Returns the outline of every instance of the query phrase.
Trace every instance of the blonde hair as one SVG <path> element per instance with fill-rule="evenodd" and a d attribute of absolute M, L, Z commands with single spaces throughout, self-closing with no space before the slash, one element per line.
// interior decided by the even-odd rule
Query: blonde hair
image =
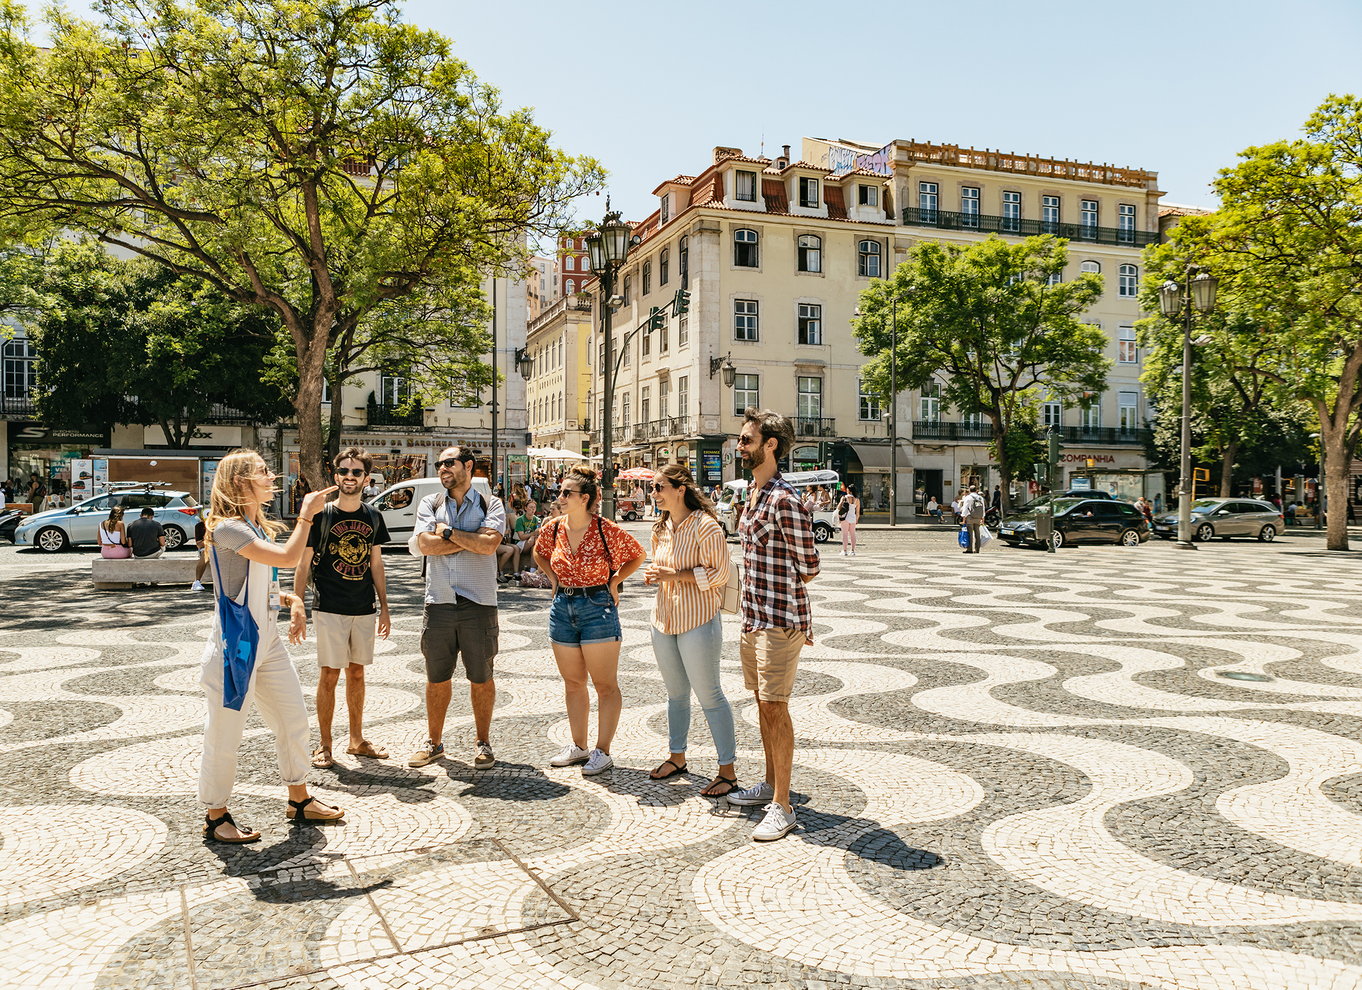
<path fill-rule="evenodd" d="M 212 534 L 217 525 L 229 519 L 242 519 L 254 523 L 264 530 L 267 539 L 272 541 L 287 528 L 278 521 L 267 517 L 250 492 L 250 487 L 260 465 L 264 464 L 263 457 L 252 448 L 240 448 L 230 453 L 220 461 L 215 473 L 210 498 L 209 511 L 205 519 L 206 541 L 212 543 Z"/>

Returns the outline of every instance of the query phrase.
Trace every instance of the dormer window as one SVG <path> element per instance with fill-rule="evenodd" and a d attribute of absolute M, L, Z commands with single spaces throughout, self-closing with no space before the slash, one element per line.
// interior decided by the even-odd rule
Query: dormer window
<path fill-rule="evenodd" d="M 749 202 L 756 202 L 756 173 L 751 171 L 737 170 L 735 174 L 735 200 Z"/>
<path fill-rule="evenodd" d="M 865 184 L 858 184 L 858 204 L 862 206 L 876 207 L 879 203 L 879 190 L 877 186 Z"/>
<path fill-rule="evenodd" d="M 800 177 L 799 182 L 799 203 L 802 208 L 816 208 L 820 206 L 819 189 L 819 179 L 810 177 Z"/>
<path fill-rule="evenodd" d="M 670 212 L 670 194 L 665 194 L 661 197 L 660 206 L 660 223 L 664 224 L 669 220 Z"/>

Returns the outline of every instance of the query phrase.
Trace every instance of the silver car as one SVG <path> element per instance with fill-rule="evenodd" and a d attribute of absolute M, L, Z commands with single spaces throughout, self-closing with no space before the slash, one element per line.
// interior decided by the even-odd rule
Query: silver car
<path fill-rule="evenodd" d="M 1237 536 L 1250 536 L 1269 543 L 1284 527 L 1282 513 L 1271 504 L 1260 500 L 1241 498 L 1209 498 L 1195 500 L 1191 507 L 1191 524 L 1193 541 L 1204 542 L 1217 537 L 1227 540 Z M 1156 535 L 1165 539 L 1177 537 L 1178 513 L 1174 511 L 1155 517 L 1153 530 Z"/>
<path fill-rule="evenodd" d="M 70 507 L 45 511 L 24 518 L 15 532 L 16 546 L 35 546 L 44 551 L 57 552 L 73 545 L 97 544 L 99 524 L 107 518 L 110 510 L 117 505 L 123 506 L 125 524 L 138 518 L 143 507 L 154 509 L 154 518 L 163 525 L 167 551 L 192 542 L 192 536 L 199 512 L 199 503 L 190 493 L 152 488 L 129 487 L 81 501 Z"/>

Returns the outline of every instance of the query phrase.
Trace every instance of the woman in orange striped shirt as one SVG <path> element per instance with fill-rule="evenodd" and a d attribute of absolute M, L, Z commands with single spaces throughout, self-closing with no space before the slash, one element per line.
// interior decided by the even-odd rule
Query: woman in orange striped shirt
<path fill-rule="evenodd" d="M 702 708 L 715 743 L 719 770 L 702 794 L 719 798 L 738 788 L 733 766 L 736 746 L 733 712 L 720 684 L 721 621 L 719 611 L 730 565 L 725 534 L 710 502 L 696 486 L 687 468 L 671 463 L 656 473 L 650 490 L 662 516 L 652 529 L 652 562 L 645 572 L 645 582 L 659 586 L 652 616 L 654 650 L 668 693 L 669 757 L 650 774 L 659 781 L 685 771 L 692 688 Z"/>

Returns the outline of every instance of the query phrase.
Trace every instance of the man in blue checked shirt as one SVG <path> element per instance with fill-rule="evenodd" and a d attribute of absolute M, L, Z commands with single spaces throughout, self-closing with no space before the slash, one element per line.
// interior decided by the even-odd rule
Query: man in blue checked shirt
<path fill-rule="evenodd" d="M 496 551 L 506 524 L 503 504 L 498 497 L 482 495 L 471 487 L 475 455 L 467 446 L 446 447 L 435 464 L 445 490 L 422 499 L 410 545 L 413 552 L 427 557 L 425 601 L 421 646 L 427 669 L 426 701 L 429 736 L 427 745 L 413 754 L 407 765 L 421 767 L 444 758 L 443 728 L 452 693 L 451 678 L 461 656 L 469 686 L 476 733 L 473 767 L 482 771 L 496 764 L 490 743 L 490 727 L 496 694 L 492 668 L 499 641 Z"/>
<path fill-rule="evenodd" d="M 810 513 L 795 490 L 781 476 L 777 466 L 795 443 L 791 420 L 772 411 L 747 409 L 737 446 L 743 467 L 753 473 L 739 527 L 744 573 L 740 608 L 742 623 L 740 654 L 746 688 L 755 692 L 766 765 L 766 780 L 752 787 L 730 793 L 726 801 L 735 806 L 764 806 L 765 815 L 753 833 L 754 841 L 778 840 L 797 826 L 789 795 L 794 736 L 788 706 L 803 645 L 812 642 L 812 619 L 806 584 L 819 573 L 820 564 Z"/>

